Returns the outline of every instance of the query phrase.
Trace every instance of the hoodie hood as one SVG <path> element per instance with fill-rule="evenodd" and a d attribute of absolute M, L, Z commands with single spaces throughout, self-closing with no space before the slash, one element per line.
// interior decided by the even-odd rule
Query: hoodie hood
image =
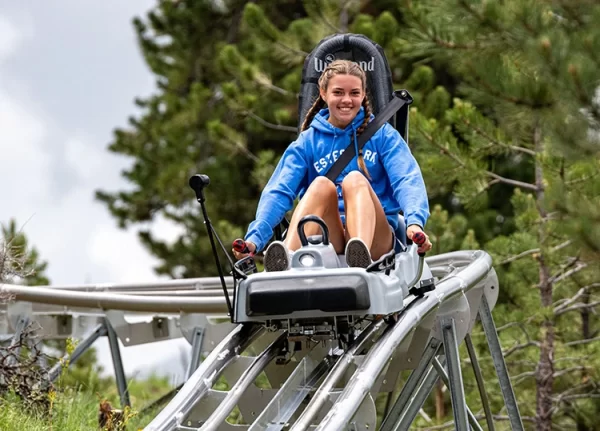
<path fill-rule="evenodd" d="M 364 116 L 364 109 L 365 108 L 361 107 L 356 116 L 351 123 L 347 125 L 345 129 L 340 129 L 328 122 L 330 115 L 329 108 L 322 109 L 317 113 L 311 123 L 311 127 L 323 133 L 331 134 L 335 135 L 344 134 L 348 133 L 350 131 L 354 131 L 363 124 Z"/>

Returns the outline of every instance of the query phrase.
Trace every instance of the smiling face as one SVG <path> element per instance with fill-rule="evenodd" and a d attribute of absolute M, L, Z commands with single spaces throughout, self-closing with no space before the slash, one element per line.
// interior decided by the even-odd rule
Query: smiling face
<path fill-rule="evenodd" d="M 336 127 L 343 129 L 354 119 L 361 107 L 365 96 L 365 92 L 362 81 L 359 77 L 346 74 L 340 74 L 332 76 L 328 81 L 326 89 L 320 89 L 321 98 L 326 102 L 330 112 L 329 122 Z"/>

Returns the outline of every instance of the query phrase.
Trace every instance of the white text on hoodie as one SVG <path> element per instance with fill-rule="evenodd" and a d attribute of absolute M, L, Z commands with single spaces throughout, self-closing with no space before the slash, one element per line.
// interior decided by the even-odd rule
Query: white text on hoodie
<path fill-rule="evenodd" d="M 313 165 L 317 172 L 320 173 L 339 158 L 344 151 L 343 149 L 341 150 L 336 150 L 328 154 L 316 161 Z M 369 162 L 373 165 L 376 161 L 377 152 L 373 152 L 370 150 L 364 150 L 364 156 L 365 162 Z"/>

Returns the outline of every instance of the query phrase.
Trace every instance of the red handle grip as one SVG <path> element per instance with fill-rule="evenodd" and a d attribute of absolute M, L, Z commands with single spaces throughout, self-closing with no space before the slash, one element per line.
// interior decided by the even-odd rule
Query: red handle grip
<path fill-rule="evenodd" d="M 424 244 L 426 240 L 426 237 L 424 233 L 422 232 L 416 232 L 413 236 L 412 241 L 418 245 L 419 246 L 420 246 Z"/>
<path fill-rule="evenodd" d="M 236 252 L 241 253 L 247 254 L 251 252 L 250 251 L 246 242 L 242 239 L 237 239 L 233 241 L 233 248 Z"/>

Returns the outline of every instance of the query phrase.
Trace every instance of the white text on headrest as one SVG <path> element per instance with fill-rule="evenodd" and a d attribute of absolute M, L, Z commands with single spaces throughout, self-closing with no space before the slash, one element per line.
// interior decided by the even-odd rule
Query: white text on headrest
<path fill-rule="evenodd" d="M 333 62 L 335 58 L 332 54 L 328 54 L 325 58 L 325 60 L 322 60 L 316 57 L 314 59 L 314 66 L 316 72 L 323 72 L 328 65 Z M 373 56 L 369 61 L 358 61 L 359 66 L 365 71 L 374 71 L 374 62 L 375 60 Z"/>

